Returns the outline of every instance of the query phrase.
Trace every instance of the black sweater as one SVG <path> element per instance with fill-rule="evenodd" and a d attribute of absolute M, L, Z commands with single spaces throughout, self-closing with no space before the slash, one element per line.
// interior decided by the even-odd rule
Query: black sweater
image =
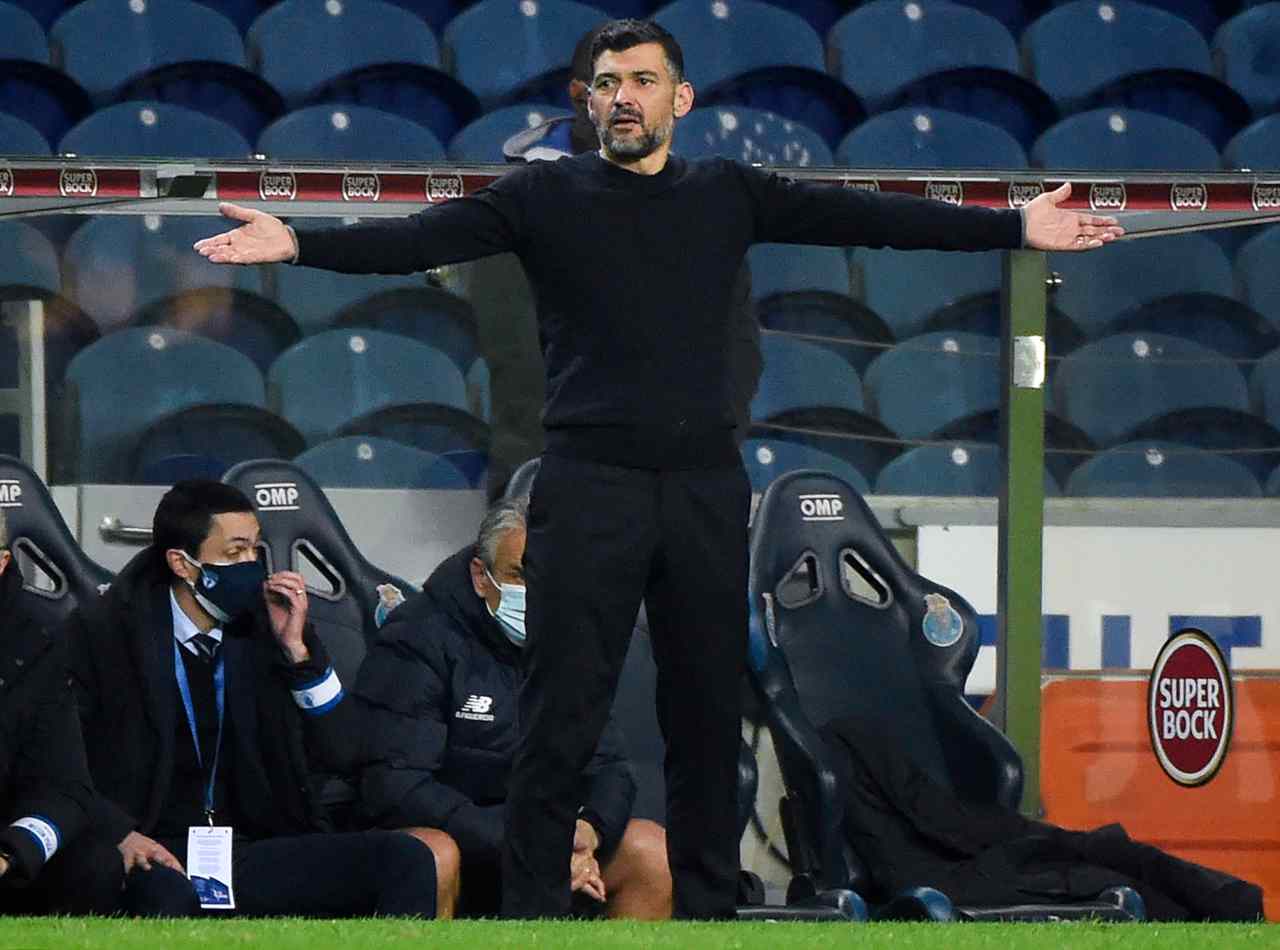
<path fill-rule="evenodd" d="M 544 417 L 549 452 L 631 467 L 673 469 L 735 465 L 729 337 L 732 286 L 750 245 L 769 242 L 910 249 L 979 250 L 1019 247 L 1023 236 L 1019 212 L 955 207 L 932 200 L 788 180 L 756 168 L 721 159 L 688 162 L 673 156 L 656 176 L 637 175 L 591 154 L 520 166 L 470 198 L 449 201 L 400 220 L 298 233 L 300 264 L 350 273 L 407 273 L 510 251 L 520 256 L 535 292 L 548 382 Z"/>

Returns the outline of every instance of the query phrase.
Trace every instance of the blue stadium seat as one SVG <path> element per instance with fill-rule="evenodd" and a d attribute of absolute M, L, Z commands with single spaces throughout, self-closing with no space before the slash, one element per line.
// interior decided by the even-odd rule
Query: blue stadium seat
<path fill-rule="evenodd" d="M 258 294 L 234 288 L 212 287 L 188 289 L 151 303 L 136 314 L 133 322 L 140 326 L 154 325 L 171 327 L 195 333 L 227 345 L 249 357 L 264 374 L 279 356 L 302 337 L 301 330 L 281 307 Z"/>
<path fill-rule="evenodd" d="M 1080 348 L 1060 361 L 1052 383 L 1053 403 L 1058 413 L 1084 430 L 1099 445 L 1108 446 L 1128 437 L 1138 425 L 1175 410 L 1209 407 L 1248 411 L 1249 399 L 1245 379 L 1233 361 L 1199 344 L 1156 333 L 1126 333 L 1110 336 Z"/>
<path fill-rule="evenodd" d="M 488 480 L 489 458 L 487 452 L 472 449 L 447 451 L 440 454 L 440 458 L 446 460 L 463 473 L 472 486 L 476 488 L 485 488 Z"/>
<path fill-rule="evenodd" d="M 1050 410 L 1044 412 L 1045 451 L 1044 460 L 1046 472 L 1052 475 L 1057 485 L 1062 485 L 1086 455 L 1096 452 L 1097 446 L 1081 429 Z M 997 446 L 1001 437 L 1001 413 L 997 407 L 955 420 L 936 431 L 930 438 L 943 441 L 976 442 Z"/>
<path fill-rule="evenodd" d="M 1263 358 L 1254 368 L 1249 379 L 1250 400 L 1254 411 L 1272 425 L 1280 429 L 1280 349 Z"/>
<path fill-rule="evenodd" d="M 986 292 L 972 294 L 941 306 L 929 314 L 917 332 L 960 331 L 996 337 L 1001 335 L 1004 324 L 1002 309 L 1002 291 L 994 289 Z M 1085 334 L 1059 308 L 1049 305 L 1046 316 L 1046 341 L 1048 353 L 1051 359 L 1071 351 L 1086 341 Z M 1051 362 L 1049 370 L 1051 375 L 1053 367 Z"/>
<path fill-rule="evenodd" d="M 447 460 L 431 453 L 386 439 L 369 436 L 348 436 L 322 442 L 297 456 L 293 461 L 324 487 L 402 489 L 468 489 L 472 487 L 466 476 Z"/>
<path fill-rule="evenodd" d="M 125 82 L 156 67 L 183 62 L 210 61 L 243 67 L 246 59 L 240 32 L 229 20 L 208 7 L 190 0 L 167 0 L 161 3 L 127 3 L 120 0 L 85 0 L 61 15 L 49 32 L 54 64 L 60 66 L 99 102 L 109 101 Z"/>
<path fill-rule="evenodd" d="M 1064 311 L 1089 337 L 1097 337 L 1118 316 L 1136 306 L 1165 297 L 1189 293 L 1206 293 L 1229 298 L 1235 293 L 1230 263 L 1220 246 L 1203 234 L 1188 234 L 1143 241 L 1130 241 L 1115 243 L 1096 253 L 1084 254 L 1059 253 L 1050 255 L 1049 269 L 1062 275 L 1063 283 L 1054 293 L 1053 303 Z M 1134 274 L 1141 274 L 1143 279 L 1135 280 Z"/>
<path fill-rule="evenodd" d="M 477 452 L 487 457 L 490 439 L 489 426 L 464 409 L 433 402 L 429 403 L 403 403 L 367 412 L 345 423 L 336 435 L 366 435 L 386 438 L 443 456 L 453 453 Z"/>
<path fill-rule="evenodd" d="M 49 144 L 39 130 L 26 121 L 7 114 L 0 114 L 0 152 L 8 156 L 48 156 L 51 151 Z"/>
<path fill-rule="evenodd" d="M 818 167 L 834 165 L 830 149 L 820 135 L 801 124 L 774 114 L 737 106 L 720 106 L 694 109 L 676 124 L 672 151 L 685 158 L 723 157 L 749 163 L 803 167 Z"/>
<path fill-rule="evenodd" d="M 1280 462 L 1280 430 L 1251 412 L 1216 408 L 1196 408 L 1171 412 L 1142 424 L 1133 431 L 1132 440 L 1170 442 L 1187 445 L 1221 454 L 1226 454 L 1250 470 L 1260 482 L 1265 482 Z"/>
<path fill-rule="evenodd" d="M 448 144 L 447 153 L 450 159 L 461 162 L 489 162 L 496 163 L 505 161 L 503 146 L 507 139 L 519 132 L 536 127 L 553 118 L 571 114 L 567 109 L 544 103 L 521 103 L 494 110 L 473 121 L 458 132 Z"/>
<path fill-rule="evenodd" d="M 170 485 L 184 478 L 205 477 L 220 478 L 232 465 L 253 459 L 289 459 L 304 450 L 305 443 L 300 433 L 280 417 L 256 405 L 219 403 L 193 406 L 170 413 L 152 422 L 140 437 L 130 465 L 133 483 Z"/>
<path fill-rule="evenodd" d="M 213 288 L 225 291 L 223 301 L 230 301 L 232 289 L 254 294 L 261 293 L 261 274 L 254 268 L 235 268 L 211 264 L 191 250 L 194 241 L 227 229 L 230 223 L 222 217 L 96 216 L 76 230 L 68 242 L 63 255 L 63 279 L 67 294 L 105 331 L 132 320 L 139 312 L 158 301 L 186 291 Z"/>
<path fill-rule="evenodd" d="M 250 27 L 246 36 L 250 64 L 295 107 L 313 91 L 329 81 L 364 67 L 385 64 L 408 64 L 432 68 L 440 66 L 440 51 L 435 36 L 423 21 L 402 8 L 379 0 L 284 0 L 266 10 Z"/>
<path fill-rule="evenodd" d="M 393 0 L 399 5 L 419 16 L 439 35 L 450 21 L 463 10 L 473 4 L 476 0 Z"/>
<path fill-rule="evenodd" d="M 902 448 L 897 435 L 884 424 L 867 413 L 837 408 L 824 407 L 790 410 L 753 423 L 748 432 L 749 438 L 771 442 L 777 440 L 809 446 L 842 459 L 872 480 L 881 469 L 901 452 Z"/>
<path fill-rule="evenodd" d="M 0 258 L 6 262 L 0 273 L 0 299 L 25 299 L 30 293 L 41 297 L 58 293 L 62 287 L 57 253 L 49 239 L 37 229 L 23 222 L 10 220 L 0 222 Z"/>
<path fill-rule="evenodd" d="M 1021 41 L 1029 76 L 1050 94 L 1065 112 L 1103 105 L 1158 112 L 1197 128 L 1220 148 L 1249 118 L 1248 106 L 1239 94 L 1213 76 L 1208 43 L 1193 25 L 1171 13 L 1127 0 L 1077 0 L 1048 12 L 1026 29 Z"/>
<path fill-rule="evenodd" d="M 1020 36 L 1023 30 L 1030 20 L 1030 10 L 1040 5 L 1038 0 L 979 0 L 956 0 L 956 1 L 975 8 L 999 20 L 1015 37 Z"/>
<path fill-rule="evenodd" d="M 992 338 L 962 333 L 932 333 L 910 338 L 878 357 L 870 366 L 865 377 L 868 405 L 878 418 L 903 438 L 925 438 L 957 419 L 998 406 L 1000 401 L 999 366 L 999 341 Z"/>
<path fill-rule="evenodd" d="M 1106 107 L 1090 110 L 1067 117 L 1044 132 L 1032 147 L 1031 156 L 1034 166 L 1049 169 L 1146 170 L 1217 170 L 1221 164 L 1218 150 L 1211 141 L 1196 129 L 1168 117 L 1147 112 Z"/>
<path fill-rule="evenodd" d="M 862 386 L 857 374 L 849 362 L 824 347 L 780 333 L 768 332 L 762 334 L 761 345 L 764 363 L 756 395 L 751 404 L 751 419 L 764 420 L 786 410 L 820 407 L 834 407 L 860 412 L 864 409 Z"/>
<path fill-rule="evenodd" d="M 264 127 L 285 111 L 284 101 L 279 92 L 258 75 L 241 66 L 224 63 L 201 61 L 178 63 L 157 67 L 127 82 L 116 95 L 117 100 L 149 100 L 181 106 L 216 118 L 234 127 L 250 142 L 255 141 Z"/>
<path fill-rule="evenodd" d="M 1280 170 L 1280 115 L 1268 115 L 1249 125 L 1232 138 L 1223 151 L 1223 165 L 1229 169 L 1249 169 L 1255 171 L 1267 170 L 1271 171 Z"/>
<path fill-rule="evenodd" d="M 287 114 L 266 127 L 258 141 L 258 151 L 274 159 L 305 160 L 385 161 L 437 161 L 444 158 L 444 149 L 433 133 L 422 126 L 396 115 L 367 107 L 345 104 L 341 105 L 314 105 Z"/>
<path fill-rule="evenodd" d="M 1072 475 L 1065 489 L 1068 496 L 1118 497 L 1260 497 L 1261 492 L 1257 481 L 1247 468 L 1232 459 L 1187 446 L 1171 443 L 1133 442 L 1117 446 L 1081 465 Z"/>
<path fill-rule="evenodd" d="M 17 60 L 0 60 L 0 112 L 19 118 L 35 128 L 47 142 L 58 142 L 68 129 L 91 110 L 90 100 L 86 92 L 72 79 L 60 70 L 36 62 Z"/>
<path fill-rule="evenodd" d="M 472 413 L 478 418 L 486 422 L 491 422 L 492 406 L 491 381 L 488 363 L 482 358 L 475 358 L 465 376 L 468 393 L 468 402 Z"/>
<path fill-rule="evenodd" d="M 47 404 L 56 407 L 61 396 L 66 368 L 76 355 L 100 337 L 97 327 L 77 308 L 60 296 L 44 297 L 44 357 Z M 19 382 L 17 329 L 13 324 L 0 321 L 0 389 L 16 388 Z M 5 295 L 6 289 L 0 285 L 0 299 Z M 31 291 L 23 293 L 29 299 Z"/>
<path fill-rule="evenodd" d="M 799 470 L 819 470 L 838 477 L 852 486 L 861 494 L 870 493 L 870 487 L 865 476 L 846 460 L 815 447 L 782 439 L 748 438 L 742 443 L 740 450 L 753 492 L 762 494 L 771 482 L 787 472 Z"/>
<path fill-rule="evenodd" d="M 420 341 L 449 356 L 459 370 L 465 374 L 478 355 L 478 332 L 475 312 L 466 300 L 444 289 L 420 284 L 416 287 L 398 287 L 385 290 L 346 307 L 334 320 L 335 327 L 349 328 L 364 327 Z"/>
<path fill-rule="evenodd" d="M 47 65 L 49 61 L 49 49 L 44 30 L 31 14 L 10 3 L 0 2 L 0 59 L 11 60 L 28 60 Z"/>
<path fill-rule="evenodd" d="M 886 465 L 876 480 L 875 493 L 889 495 L 953 496 L 994 496 L 1000 493 L 1003 477 L 997 445 L 972 442 L 916 446 Z M 1047 469 L 1044 474 L 1044 492 L 1046 496 L 1058 496 L 1061 490 Z"/>
<path fill-rule="evenodd" d="M 874 116 L 853 130 L 841 141 L 836 153 L 839 164 L 865 168 L 1021 169 L 1028 166 L 1025 151 L 1015 138 L 1003 129 L 982 120 L 941 109 L 923 108 L 902 108 Z"/>
<path fill-rule="evenodd" d="M 19 7 L 35 18 L 46 33 L 49 28 L 64 11 L 74 5 L 77 0 L 8 0 L 15 6 Z"/>
<path fill-rule="evenodd" d="M 1234 299 L 1206 293 L 1184 293 L 1161 298 L 1138 306 L 1117 316 L 1105 329 L 1106 334 L 1125 332 L 1155 332 L 1191 340 L 1238 361 L 1256 360 L 1280 345 L 1280 332 L 1250 306 Z"/>
<path fill-rule="evenodd" d="M 127 480 L 133 475 L 130 465 L 137 442 L 150 424 L 171 412 L 199 404 L 238 403 L 264 407 L 263 376 L 245 356 L 221 344 L 178 330 L 154 327 L 125 329 L 107 335 L 78 354 L 66 369 L 67 399 L 65 406 L 68 445 L 76 447 L 71 456 L 74 480 L 84 482 L 111 482 Z"/>
<path fill-rule="evenodd" d="M 864 302 L 879 314 L 899 340 L 921 333 L 932 315 L 943 308 L 975 296 L 998 292 L 1002 284 L 1000 252 L 966 253 L 859 248 L 853 252 L 853 261 L 860 278 Z"/>
<path fill-rule="evenodd" d="M 543 101 L 550 94 L 558 96 L 567 85 L 570 59 L 582 36 L 609 18 L 598 9 L 572 0 L 540 0 L 530 3 L 507 0 L 483 0 L 463 11 L 446 28 L 443 35 L 444 58 L 451 73 L 472 91 L 486 108 L 514 101 Z"/>
<path fill-rule="evenodd" d="M 248 159 L 253 150 L 251 146 L 235 128 L 207 115 L 178 106 L 160 102 L 122 102 L 100 109 L 74 126 L 58 145 L 59 151 L 84 156 Z"/>
<path fill-rule="evenodd" d="M 746 256 L 751 275 L 751 291 L 753 299 L 760 299 L 778 293 L 805 291 L 822 291 L 843 295 L 850 294 L 849 262 L 846 252 L 839 248 L 782 244 L 759 244 L 752 247 Z"/>
<path fill-rule="evenodd" d="M 1213 57 L 1223 79 L 1242 95 L 1258 117 L 1280 110 L 1280 3 L 1271 2 L 1243 11 L 1222 25 L 1213 37 Z"/>
<path fill-rule="evenodd" d="M 268 375 L 272 406 L 301 431 L 311 445 L 338 432 L 342 426 L 359 416 L 384 407 L 409 403 L 434 403 L 461 410 L 467 409 L 467 394 L 462 374 L 446 354 L 419 342 L 383 332 L 364 328 L 332 330 L 307 338 L 284 353 L 271 368 Z"/>
<path fill-rule="evenodd" d="M 1280 258 L 1280 227 L 1273 226 L 1250 238 L 1238 251 L 1235 260 L 1235 272 L 1242 299 L 1257 311 L 1274 327 L 1280 329 L 1280 269 L 1275 265 Z"/>
<path fill-rule="evenodd" d="M 1238 5 L 1238 0 L 1141 0 L 1145 5 L 1158 8 L 1173 14 L 1195 26 L 1199 32 L 1207 38 L 1211 38 L 1223 19 L 1223 13 L 1231 10 Z M 1055 5 L 1060 5 L 1066 0 L 1055 0 Z"/>
<path fill-rule="evenodd" d="M 874 358 L 894 344 L 894 334 L 874 311 L 844 294 L 821 290 L 803 290 L 774 293 L 755 301 L 755 310 L 760 326 L 769 330 L 800 336 L 807 341 L 829 350 L 852 365 L 861 376 Z"/>

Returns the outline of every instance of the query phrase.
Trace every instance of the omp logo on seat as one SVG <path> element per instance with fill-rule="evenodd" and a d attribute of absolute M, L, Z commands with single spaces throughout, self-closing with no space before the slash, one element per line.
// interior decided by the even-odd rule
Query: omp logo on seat
<path fill-rule="evenodd" d="M 0 508 L 16 508 L 22 506 L 22 486 L 17 480 L 9 479 L 0 479 Z"/>
<path fill-rule="evenodd" d="M 493 704 L 492 697 L 482 695 L 470 694 L 460 709 L 455 712 L 455 718 L 476 721 L 483 721 L 492 722 L 495 718 L 491 711 Z"/>
<path fill-rule="evenodd" d="M 807 494 L 799 496 L 800 508 L 803 522 L 832 522 L 845 520 L 844 511 L 844 502 L 839 494 Z"/>
<path fill-rule="evenodd" d="M 264 483 L 254 485 L 254 501 L 260 511 L 288 511 L 299 510 L 298 500 L 299 496 L 299 491 L 295 482 L 283 482 L 281 483 Z"/>

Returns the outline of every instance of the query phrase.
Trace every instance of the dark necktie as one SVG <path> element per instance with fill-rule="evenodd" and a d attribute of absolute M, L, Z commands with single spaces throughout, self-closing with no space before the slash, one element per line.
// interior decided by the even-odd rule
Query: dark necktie
<path fill-rule="evenodd" d="M 196 633 L 189 641 L 195 648 L 198 655 L 203 659 L 207 661 L 212 661 L 216 654 L 219 645 L 219 641 L 209 634 L 201 633 Z"/>

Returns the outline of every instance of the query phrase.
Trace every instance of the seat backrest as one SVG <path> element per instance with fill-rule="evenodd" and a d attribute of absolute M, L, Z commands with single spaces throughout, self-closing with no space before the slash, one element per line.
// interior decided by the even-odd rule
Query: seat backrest
<path fill-rule="evenodd" d="M 859 412 L 863 409 L 862 385 L 857 373 L 848 361 L 825 347 L 777 331 L 766 331 L 761 334 L 761 346 L 764 364 L 757 391 L 751 405 L 751 419 L 763 419 L 790 409 L 823 406 L 841 408 Z"/>
<path fill-rule="evenodd" d="M 1280 268 L 1276 268 L 1275 261 L 1280 258 L 1280 226 L 1272 226 L 1253 237 L 1238 249 L 1235 264 L 1235 272 L 1244 301 L 1266 317 L 1273 326 L 1280 328 Z"/>
<path fill-rule="evenodd" d="M 1233 137 L 1223 150 L 1223 165 L 1229 169 L 1249 168 L 1256 171 L 1264 169 L 1271 170 L 1280 168 L 1280 116 L 1272 114 L 1264 117 L 1252 123 Z"/>
<path fill-rule="evenodd" d="M 257 460 L 236 465 L 222 479 L 245 493 L 255 506 L 271 570 L 295 569 L 308 578 L 309 605 L 308 617 L 328 651 L 340 679 L 348 685 L 354 684 L 358 668 L 377 632 L 376 610 L 381 600 L 378 587 L 391 583 L 405 596 L 414 589 L 409 583 L 372 565 L 357 548 L 322 490 L 302 468 L 287 461 Z"/>
<path fill-rule="evenodd" d="M 377 0 L 285 0 L 266 10 L 251 26 L 246 35 L 249 64 L 288 100 L 294 103 L 322 83 L 365 66 L 384 63 L 404 63 L 436 68 L 440 62 L 439 46 L 434 34 L 425 22 L 405 8 Z"/>
<path fill-rule="evenodd" d="M 831 30 L 828 38 L 835 73 L 872 108 L 882 105 L 899 89 L 917 78 L 945 70 L 969 67 L 985 67 L 1018 73 L 1020 56 L 1012 36 L 1000 21 L 972 7 L 941 1 L 905 5 L 897 0 L 873 0 L 843 17 Z"/>
<path fill-rule="evenodd" d="M 860 493 L 870 492 L 868 479 L 848 461 L 816 447 L 782 439 L 749 438 L 743 441 L 740 450 L 754 492 L 763 493 L 774 480 L 791 471 L 816 470 L 828 473 L 847 483 Z"/>
<path fill-rule="evenodd" d="M 94 97 L 105 98 L 131 78 L 155 67 L 185 61 L 215 61 L 237 66 L 245 66 L 245 54 L 240 32 L 230 20 L 205 5 L 189 0 L 165 0 L 161 3 L 123 3 L 118 0 L 86 0 L 65 12 L 50 29 L 52 60 L 74 78 Z"/>
<path fill-rule="evenodd" d="M 49 50 L 45 33 L 39 22 L 26 11 L 8 3 L 0 3 L 0 59 L 28 60 L 45 64 L 49 63 Z"/>
<path fill-rule="evenodd" d="M 0 455 L 0 505 L 6 521 L 10 546 L 23 566 L 25 583 L 22 595 L 33 616 L 49 626 L 55 626 L 67 618 L 78 605 L 90 602 L 111 580 L 112 574 L 89 558 L 77 543 L 44 483 L 24 462 L 11 456 Z"/>
<path fill-rule="evenodd" d="M 1261 497 L 1261 490 L 1258 481 L 1248 468 L 1231 458 L 1186 445 L 1167 442 L 1130 442 L 1116 446 L 1084 463 L 1072 473 L 1067 483 L 1066 494 L 1070 496 L 1123 497 Z"/>
<path fill-rule="evenodd" d="M 371 436 L 347 436 L 325 441 L 298 455 L 293 461 L 324 487 L 422 489 L 467 489 L 472 486 L 466 476 L 449 461 L 437 455 L 390 440 Z"/>
<path fill-rule="evenodd" d="M 73 127 L 59 144 L 59 152 L 75 152 L 79 156 L 136 156 L 247 159 L 252 151 L 251 146 L 235 128 L 217 119 L 181 106 L 163 103 L 135 101 L 115 104 L 99 110 Z"/>
<path fill-rule="evenodd" d="M 520 103 L 493 110 L 468 124 L 451 139 L 447 148 L 448 157 L 456 161 L 487 162 L 498 163 L 506 160 L 503 146 L 513 135 L 539 126 L 553 118 L 563 117 L 570 114 L 565 107 L 543 103 Z"/>
<path fill-rule="evenodd" d="M 61 71 L 44 64 L 18 60 L 0 60 L 0 112 L 16 116 L 36 128 L 47 142 L 56 142 L 77 121 L 91 110 L 91 102 L 86 92 L 70 77 Z"/>
<path fill-rule="evenodd" d="M 5 143 L 6 153 L 13 156 L 29 155 L 34 156 L 48 156 L 51 151 L 49 143 L 39 129 L 18 117 L 6 114 L 0 114 L 0 140 Z"/>
<path fill-rule="evenodd" d="M 865 379 L 868 405 L 883 422 L 903 438 L 925 438 L 952 421 L 999 405 L 999 341 L 993 338 L 963 332 L 933 332 L 906 340 L 876 358 L 867 371 Z"/>
<path fill-rule="evenodd" d="M 851 290 L 849 262 L 844 250 L 836 248 L 781 244 L 758 244 L 748 251 L 747 259 L 751 272 L 751 291 L 753 299 L 760 299 L 775 293 L 819 290 L 848 296 Z"/>
<path fill-rule="evenodd" d="M 1021 169 L 1027 166 L 1026 153 L 1019 143 L 1007 130 L 977 118 L 933 107 L 905 107 L 873 116 L 850 132 L 839 144 L 836 151 L 837 162 L 844 165 L 869 168 L 928 168 Z"/>
<path fill-rule="evenodd" d="M 361 328 L 329 330 L 303 340 L 281 355 L 268 374 L 273 405 L 312 442 L 332 434 L 353 418 L 387 406 L 409 403 L 435 403 L 463 410 L 467 409 L 467 394 L 462 374 L 446 354 L 425 344 L 382 331 Z"/>
<path fill-rule="evenodd" d="M 292 458 L 305 449 L 305 442 L 300 433 L 282 418 L 260 407 L 240 404 L 204 404 L 176 411 L 153 422 L 140 437 L 130 468 L 134 478 L 144 483 L 156 484 L 155 478 L 165 473 L 179 471 L 198 457 L 201 461 L 194 464 L 217 470 L 212 477 L 218 478 L 234 464 L 256 458 Z"/>
<path fill-rule="evenodd" d="M 39 230 L 21 221 L 0 221 L 0 256 L 7 262 L 0 276 L 0 298 L 21 298 L 33 291 L 41 295 L 56 294 L 60 291 L 61 281 L 57 255 L 50 240 Z M 0 116 L 0 139 L 7 147 L 9 140 L 5 138 L 6 130 L 3 120 L 8 117 Z"/>
<path fill-rule="evenodd" d="M 999 494 L 1003 478 L 999 460 L 999 450 L 996 445 L 970 442 L 941 445 L 916 446 L 886 465 L 877 478 L 875 489 L 877 494 L 891 495 L 958 496 L 994 496 Z M 1051 473 L 1046 469 L 1044 476 L 1044 491 L 1047 496 L 1055 496 L 1061 493 Z"/>
<path fill-rule="evenodd" d="M 721 157 L 748 163 L 802 167 L 819 167 L 834 164 L 830 148 L 818 133 L 802 123 L 765 111 L 737 105 L 718 105 L 693 110 L 678 121 L 673 143 L 674 153 L 689 159 Z"/>
<path fill-rule="evenodd" d="M 1244 11 L 1221 25 L 1214 36 L 1212 44 L 1215 62 L 1223 79 L 1244 96 L 1256 114 L 1260 116 L 1276 110 L 1280 103 L 1280 90 L 1276 83 L 1276 64 L 1280 59 L 1280 8 L 1267 3 Z"/>
<path fill-rule="evenodd" d="M 257 151 L 271 158 L 297 160 L 436 161 L 444 158 L 444 149 L 433 133 L 418 123 L 378 109 L 350 104 L 338 105 L 320 104 L 299 109 L 276 120 L 264 130 L 259 138 Z"/>
<path fill-rule="evenodd" d="M 1204 134 L 1192 127 L 1167 116 L 1131 109 L 1103 107 L 1072 115 L 1056 123 L 1042 134 L 1032 147 L 1031 157 L 1034 165 L 1048 169 L 1100 169 L 1184 170 L 1191 169 L 1218 170 L 1220 163 L 1218 150 Z"/>
<path fill-rule="evenodd" d="M 940 309 L 975 295 L 998 291 L 1001 285 L 1001 252 L 957 253 L 938 251 L 907 251 L 859 248 L 853 253 L 853 261 L 858 270 L 865 303 L 879 314 L 900 341 L 922 332 L 930 317 Z"/>
<path fill-rule="evenodd" d="M 1280 350 L 1276 350 L 1265 357 L 1256 364 L 1250 375 L 1249 382 L 1250 400 L 1253 409 L 1270 423 L 1280 429 Z"/>
<path fill-rule="evenodd" d="M 335 328 L 368 327 L 422 342 L 448 355 L 461 372 L 466 373 L 476 359 L 479 351 L 477 318 L 474 308 L 467 300 L 444 289 L 420 283 L 415 287 L 403 286 L 385 289 L 372 296 L 349 305 L 334 318 Z"/>

